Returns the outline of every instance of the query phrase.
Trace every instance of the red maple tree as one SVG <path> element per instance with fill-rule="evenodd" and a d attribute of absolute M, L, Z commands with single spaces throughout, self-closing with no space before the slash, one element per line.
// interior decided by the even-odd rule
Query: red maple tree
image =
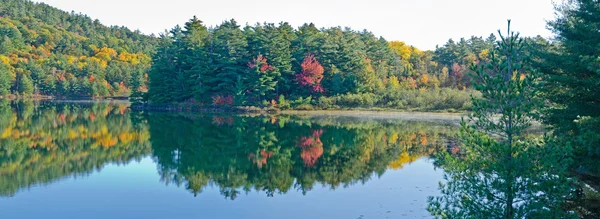
<path fill-rule="evenodd" d="M 309 87 L 312 92 L 318 93 L 322 93 L 326 90 L 321 86 L 321 82 L 323 78 L 324 69 L 322 65 L 317 61 L 313 54 L 308 54 L 304 59 L 301 65 L 302 69 L 302 73 L 296 74 L 296 79 L 301 86 Z"/>

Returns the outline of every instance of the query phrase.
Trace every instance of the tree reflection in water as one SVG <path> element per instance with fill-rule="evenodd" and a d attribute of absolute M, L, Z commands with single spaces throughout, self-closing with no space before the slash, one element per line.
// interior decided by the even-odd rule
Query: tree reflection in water
<path fill-rule="evenodd" d="M 133 160 L 139 160 L 151 153 L 151 147 L 149 143 L 149 134 L 147 125 L 131 120 L 126 104 L 84 104 L 17 102 L 12 103 L 4 101 L 0 103 L 0 196 L 12 196 L 21 189 L 30 187 L 35 185 L 51 183 L 67 176 L 85 176 L 109 163 L 125 164 Z"/>
<path fill-rule="evenodd" d="M 446 145 L 446 136 L 455 136 L 456 126 L 427 122 L 359 120 L 332 118 L 304 118 L 289 116 L 237 116 L 217 115 L 183 116 L 172 113 L 148 113 L 130 112 L 126 104 L 106 103 L 2 102 L 0 109 L 0 196 L 13 196 L 20 190 L 74 176 L 86 176 L 108 164 L 125 164 L 151 156 L 156 163 L 162 182 L 184 187 L 197 196 L 208 186 L 218 187 L 224 197 L 232 199 L 245 192 L 260 191 L 272 196 L 294 190 L 306 193 L 316 185 L 324 185 L 333 189 L 366 182 L 373 177 L 379 177 L 389 169 L 400 169 L 406 164 L 427 156 Z"/>
<path fill-rule="evenodd" d="M 147 116 L 150 132 L 154 158 L 158 165 L 162 181 L 168 184 L 182 185 L 195 195 L 200 194 L 205 187 L 211 185 L 217 186 L 225 197 L 235 199 L 240 193 L 254 191 L 263 191 L 269 196 L 285 193 L 292 189 L 308 192 L 317 184 L 326 185 L 333 189 L 366 182 L 373 176 L 380 176 L 389 168 L 399 169 L 405 164 L 432 153 L 445 145 L 446 136 L 452 136 L 457 129 L 450 125 L 442 125 L 428 122 L 382 121 L 365 120 L 357 121 L 334 119 L 305 119 L 287 116 L 261 117 L 242 116 L 238 117 L 208 116 L 187 117 L 162 114 L 152 114 Z"/>

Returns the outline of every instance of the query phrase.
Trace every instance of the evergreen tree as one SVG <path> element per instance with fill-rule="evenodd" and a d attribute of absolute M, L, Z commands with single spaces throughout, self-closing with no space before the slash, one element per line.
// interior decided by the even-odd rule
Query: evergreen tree
<path fill-rule="evenodd" d="M 287 80 L 292 72 L 291 69 L 291 41 L 287 38 L 289 37 L 288 33 L 289 29 L 281 29 L 270 22 L 269 24 L 259 25 L 252 27 L 246 27 L 244 32 L 248 41 L 248 50 L 250 54 L 260 54 L 268 59 L 274 69 L 274 73 L 276 76 L 276 80 L 282 82 L 284 87 L 282 91 L 287 91 L 289 84 Z"/>
<path fill-rule="evenodd" d="M 268 64 L 266 59 L 263 55 L 258 55 L 254 60 L 247 65 L 250 69 L 248 77 L 246 78 L 247 82 L 250 91 L 256 96 L 259 103 L 266 99 L 267 100 L 272 100 L 275 96 L 275 91 L 277 83 L 277 72 L 273 66 Z"/>
<path fill-rule="evenodd" d="M 34 93 L 34 85 L 29 75 L 23 74 L 21 74 L 18 81 L 19 83 L 18 88 L 19 94 L 23 95 L 24 96 L 28 96 Z"/>
<path fill-rule="evenodd" d="M 557 19 L 548 23 L 549 27 L 557 36 L 557 42 L 551 44 L 539 43 L 533 48 L 537 49 L 538 59 L 537 66 L 544 75 L 544 95 L 553 105 L 548 111 L 544 121 L 553 126 L 556 139 L 567 145 L 575 146 L 575 154 L 579 159 L 579 171 L 583 173 L 587 172 L 600 173 L 600 147 L 598 143 L 600 127 L 600 2 L 596 0 L 576 0 L 568 1 L 561 5 L 557 5 Z"/>
<path fill-rule="evenodd" d="M 144 93 L 143 93 L 145 88 L 144 85 L 145 84 L 144 72 L 140 70 L 138 70 L 131 73 L 132 75 L 131 80 L 129 84 L 131 85 L 130 90 L 131 88 L 131 93 L 130 97 L 135 101 L 139 100 L 144 97 Z M 91 85 L 87 79 L 86 82 L 87 82 L 86 87 L 91 87 Z"/>
<path fill-rule="evenodd" d="M 539 114 L 542 103 L 537 96 L 537 74 L 528 68 L 527 59 L 524 55 L 524 44 L 522 38 L 510 31 L 510 20 L 508 34 L 503 36 L 499 31 L 501 39 L 492 54 L 490 63 L 472 67 L 478 82 L 476 87 L 483 95 L 481 99 L 473 98 L 473 111 L 468 122 L 462 121 L 460 137 L 460 149 L 464 155 L 459 157 L 453 157 L 447 153 L 443 154 L 442 165 L 445 169 L 448 182 L 440 188 L 442 196 L 430 199 L 429 210 L 436 218 L 561 218 L 572 216 L 560 208 L 570 191 L 570 180 L 565 176 L 569 161 L 562 158 L 569 153 L 568 148 L 551 145 L 544 145 L 540 140 L 527 138 L 524 131 Z"/>
<path fill-rule="evenodd" d="M 165 103 L 174 101 L 172 93 L 171 93 L 176 84 L 173 76 L 175 73 L 177 63 L 175 63 L 176 57 L 172 47 L 174 39 L 173 39 L 169 32 L 161 34 L 157 51 L 153 58 L 153 65 L 149 75 L 149 93 L 148 91 L 149 100 L 156 103 Z M 95 84 L 94 88 L 98 88 Z M 177 31 L 170 31 L 175 32 Z"/>
<path fill-rule="evenodd" d="M 208 55 L 206 50 L 206 46 L 209 35 L 208 30 L 195 15 L 191 20 L 186 23 L 182 32 L 182 41 L 180 46 L 182 46 L 182 54 L 180 55 L 182 59 L 182 70 L 180 74 L 178 74 L 178 82 L 181 92 L 178 99 L 181 101 L 190 99 L 194 96 L 199 99 L 202 99 L 202 95 L 199 91 L 201 85 L 200 84 L 202 75 L 207 73 L 208 69 Z"/>
<path fill-rule="evenodd" d="M 294 86 L 294 75 L 293 66 L 294 58 L 293 54 L 292 43 L 297 39 L 297 35 L 293 27 L 289 23 L 285 22 L 281 22 L 277 28 L 278 34 L 282 36 L 283 41 L 277 43 L 283 46 L 277 50 L 279 55 L 279 60 L 274 60 L 273 65 L 279 69 L 279 73 L 281 74 L 279 82 L 277 86 L 277 94 L 288 94 L 293 92 Z"/>
<path fill-rule="evenodd" d="M 337 94 L 350 92 L 352 93 L 356 92 L 361 82 L 365 82 L 366 78 L 360 75 L 365 71 L 364 58 L 366 57 L 364 44 L 356 34 L 348 29 L 344 30 L 338 27 L 326 30 L 324 36 L 321 48 L 319 52 L 320 61 L 325 69 L 325 77 L 323 87 L 332 94 Z M 343 86 L 334 88 L 333 83 L 330 83 L 335 76 L 335 74 L 340 74 L 340 78 L 342 79 Z"/>
<path fill-rule="evenodd" d="M 234 19 L 223 23 L 214 29 L 212 36 L 212 43 L 210 46 L 209 53 L 211 61 L 211 65 L 214 69 L 214 73 L 203 79 L 203 86 L 207 86 L 209 95 L 229 95 L 234 93 L 234 86 L 238 78 L 238 77 L 245 78 L 248 71 L 247 64 L 250 59 L 247 50 L 248 43 L 240 27 Z"/>

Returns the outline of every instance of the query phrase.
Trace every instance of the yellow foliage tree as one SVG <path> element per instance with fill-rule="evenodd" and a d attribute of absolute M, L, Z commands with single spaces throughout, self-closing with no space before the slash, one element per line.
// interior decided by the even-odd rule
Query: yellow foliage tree
<path fill-rule="evenodd" d="M 487 49 L 485 49 L 481 51 L 478 55 L 478 56 L 480 60 L 488 60 L 489 58 L 489 50 Z"/>
<path fill-rule="evenodd" d="M 388 86 L 395 89 L 396 87 L 397 89 L 400 85 L 400 82 L 397 76 L 391 76 L 388 81 Z"/>
<path fill-rule="evenodd" d="M 95 57 L 105 61 L 109 61 L 113 58 L 117 56 L 117 54 L 116 50 L 111 48 L 106 47 L 102 47 L 104 48 L 98 49 L 96 51 Z"/>
<path fill-rule="evenodd" d="M 389 44 L 390 48 L 403 60 L 409 60 L 410 57 L 412 52 L 413 52 L 413 48 L 405 43 L 406 42 L 398 41 L 390 41 Z"/>

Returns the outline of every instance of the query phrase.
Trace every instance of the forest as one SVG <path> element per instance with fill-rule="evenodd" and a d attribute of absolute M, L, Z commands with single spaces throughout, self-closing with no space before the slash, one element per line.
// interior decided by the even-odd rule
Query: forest
<path fill-rule="evenodd" d="M 147 72 L 152 62 L 151 55 L 155 48 L 155 37 L 145 35 L 137 31 L 132 31 L 125 27 L 107 27 L 85 15 L 72 12 L 68 13 L 42 3 L 36 3 L 26 0 L 0 0 L 0 95 L 5 96 L 13 95 L 24 97 L 35 95 L 51 96 L 60 98 L 73 97 L 127 96 L 147 90 Z"/>
<path fill-rule="evenodd" d="M 149 91 L 146 97 L 152 104 L 171 103 L 194 103 L 206 106 L 245 106 L 274 107 L 282 109 L 299 109 L 366 108 L 375 107 L 401 109 L 438 110 L 452 109 L 464 110 L 469 107 L 469 95 L 473 94 L 468 65 L 486 61 L 496 39 L 492 34 L 489 38 L 473 37 L 456 42 L 452 40 L 433 51 L 422 51 L 401 41 L 389 41 L 366 30 L 360 31 L 340 27 L 318 28 L 314 23 L 308 23 L 296 28 L 285 22 L 277 24 L 269 23 L 241 26 L 233 19 L 213 28 L 208 28 L 195 16 L 182 27 L 178 26 L 160 35 L 153 65 L 149 74 Z"/>
<path fill-rule="evenodd" d="M 124 27 L 108 27 L 85 15 L 65 12 L 42 3 L 36 3 L 26 0 L 2 0 L 0 6 L 0 30 L 2 34 L 0 54 L 0 94 L 7 96 L 30 97 L 35 94 L 59 98 L 96 98 L 114 96 L 141 98 L 155 104 L 191 102 L 209 105 L 247 105 L 263 107 L 277 105 L 283 108 L 314 108 L 373 107 L 426 110 L 468 109 L 471 90 L 469 65 L 486 59 L 496 39 L 492 34 L 488 38 L 474 37 L 451 41 L 433 51 L 422 51 L 401 41 L 388 41 L 366 30 L 358 31 L 340 27 L 320 28 L 310 22 L 294 29 L 289 23 L 247 25 L 242 27 L 234 19 L 209 29 L 195 16 L 182 27 L 176 27 L 158 37 L 145 35 Z"/>

